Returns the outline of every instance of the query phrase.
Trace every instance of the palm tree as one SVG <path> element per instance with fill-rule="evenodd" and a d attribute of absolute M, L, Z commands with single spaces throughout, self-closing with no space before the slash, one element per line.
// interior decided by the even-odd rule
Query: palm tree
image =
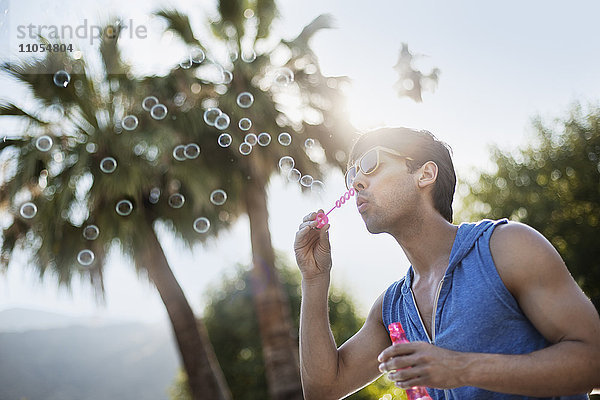
<path fill-rule="evenodd" d="M 44 59 L 28 64 L 3 64 L 3 70 L 22 83 L 33 93 L 37 104 L 19 105 L 8 103 L 0 107 L 0 114 L 17 117 L 23 121 L 19 134 L 3 140 L 0 146 L 7 173 L 0 190 L 0 210 L 9 215 L 10 224 L 2 230 L 1 266 L 7 268 L 14 249 L 20 247 L 29 251 L 40 276 L 55 275 L 59 284 L 68 286 L 75 275 L 87 276 L 101 300 L 104 295 L 102 272 L 109 249 L 121 250 L 132 259 L 140 275 L 146 275 L 156 287 L 169 315 L 194 398 L 230 399 L 231 396 L 205 331 L 199 328 L 191 308 L 168 263 L 155 231 L 156 222 L 166 224 L 183 239 L 189 242 L 205 240 L 208 236 L 194 232 L 190 216 L 203 216 L 211 221 L 211 236 L 229 224 L 218 216 L 221 210 L 210 203 L 204 181 L 219 182 L 219 169 L 201 160 L 189 160 L 189 165 L 175 163 L 171 154 L 174 144 L 194 140 L 188 135 L 154 119 L 142 111 L 138 94 L 153 93 L 166 100 L 167 78 L 158 78 L 136 81 L 127 78 L 127 66 L 121 63 L 116 40 L 103 39 L 101 50 L 105 73 L 97 79 L 93 78 L 84 59 L 72 59 L 58 53 L 48 53 Z M 138 114 L 138 125 L 134 130 L 121 132 L 133 119 L 123 118 L 125 114 Z M 56 85 L 52 75 L 40 71 L 63 71 L 53 77 L 71 80 Z M 185 195 L 185 208 L 174 203 L 178 193 Z M 237 195 L 234 185 L 229 192 L 230 198 Z M 164 101 L 171 108 L 171 101 Z"/>
<path fill-rule="evenodd" d="M 293 156 L 296 169 L 318 179 L 326 163 L 340 167 L 345 163 L 345 151 L 352 136 L 330 133 L 353 131 L 340 111 L 341 87 L 348 81 L 342 77 L 324 77 L 307 42 L 317 30 L 331 26 L 330 16 L 317 17 L 293 41 L 282 41 L 252 57 L 254 44 L 267 36 L 276 11 L 273 1 L 257 1 L 248 12 L 240 1 L 219 1 L 220 20 L 211 24 L 216 40 L 202 44 L 195 38 L 187 17 L 174 11 L 157 12 L 196 54 L 208 56 L 203 62 L 183 62 L 166 76 L 134 77 L 120 58 L 116 40 L 104 39 L 100 48 L 106 74 L 96 81 L 88 74 L 85 62 L 50 54 L 42 61 L 29 65 L 4 65 L 5 71 L 29 86 L 39 103 L 35 106 L 5 104 L 0 113 L 28 120 L 22 134 L 0 143 L 0 149 L 11 157 L 8 176 L 2 184 L 0 206 L 15 216 L 2 235 L 2 260 L 5 267 L 15 246 L 29 247 L 42 277 L 48 270 L 56 274 L 60 284 L 68 285 L 74 273 L 89 275 L 92 284 L 102 293 L 102 268 L 108 251 L 118 238 L 118 247 L 135 261 L 136 268 L 156 285 L 173 324 L 193 398 L 229 398 L 229 394 L 200 322 L 199 327 L 162 251 L 153 227 L 160 222 L 189 244 L 207 239 L 208 235 L 194 231 L 194 218 L 203 217 L 210 219 L 210 234 L 215 235 L 245 212 L 250 218 L 253 259 L 253 298 L 258 317 L 270 395 L 274 399 L 302 399 L 298 367 L 297 339 L 292 327 L 289 305 L 278 278 L 268 224 L 266 187 L 282 156 Z M 241 117 L 250 117 L 257 132 L 268 132 L 274 137 L 286 130 L 293 139 L 288 147 L 276 142 L 255 146 L 247 157 L 237 149 L 245 133 L 234 127 Z M 223 148 L 216 143 L 221 131 L 204 123 L 204 109 L 216 105 L 230 116 L 233 145 Z M 167 119 L 155 120 L 142 107 L 142 98 L 153 95 L 169 109 Z M 172 155 L 177 146 L 195 142 L 202 150 L 199 156 L 179 162 Z M 56 87 L 50 75 L 33 74 L 37 70 L 71 72 L 71 80 L 66 87 Z M 282 67 L 295 78 L 285 88 L 273 83 L 269 78 Z M 64 108 L 64 116 L 58 123 L 46 121 L 36 109 Z M 237 94 L 246 91 L 253 93 L 254 105 L 242 110 L 236 105 Z M 76 257 L 85 248 L 96 254 L 91 267 L 81 268 Z M 27 199 L 34 203 L 38 212 L 32 219 L 19 216 L 19 209 Z M 212 49 L 220 45 L 241 56 L 219 62 Z M 210 191 L 223 188 L 227 194 L 226 204 L 216 206 L 209 201 Z M 33 143 L 43 134 L 54 141 L 51 151 L 39 151 Z M 127 216 L 118 215 L 114 208 L 121 199 L 130 202 L 134 210 Z M 97 240 L 86 240 L 81 233 L 91 224 L 101 228 Z M 113 173 L 102 172 L 100 162 L 107 157 L 115 158 L 117 167 Z M 325 151 L 306 154 L 305 139 L 311 139 Z M 139 124 L 131 131 L 123 130 L 134 119 L 125 116 L 136 115 Z M 182 200 L 180 194 L 186 199 L 181 207 L 166 198 Z M 223 79 L 228 69 L 234 73 L 230 83 Z M 271 62 L 278 55 L 284 54 L 276 66 Z M 295 107 L 285 103 L 288 98 L 296 99 Z"/>
<path fill-rule="evenodd" d="M 308 46 L 309 40 L 318 30 L 331 27 L 332 19 L 327 15 L 319 16 L 304 28 L 296 39 L 280 42 L 260 54 L 256 54 L 254 48 L 258 41 L 267 37 L 276 11 L 274 2 L 267 0 L 257 2 L 249 12 L 242 1 L 221 0 L 218 4 L 221 19 L 212 25 L 215 37 L 221 45 L 233 53 L 233 60 L 226 60 L 233 72 L 233 80 L 227 91 L 218 98 L 218 106 L 232 116 L 230 121 L 236 121 L 243 117 L 251 117 L 257 132 L 269 132 L 274 135 L 284 131 L 292 133 L 292 144 L 288 146 L 271 145 L 263 148 L 258 147 L 247 157 L 238 158 L 238 169 L 229 171 L 236 176 L 235 180 L 243 183 L 239 206 L 243 207 L 250 221 L 253 258 L 252 283 L 254 304 L 258 318 L 266 374 L 271 400 L 303 399 L 299 370 L 297 335 L 293 329 L 289 301 L 282 287 L 275 264 L 275 258 L 269 230 L 266 187 L 271 176 L 278 171 L 279 160 L 284 156 L 293 156 L 296 169 L 311 177 L 320 177 L 326 163 L 342 168 L 346 161 L 345 154 L 354 131 L 341 111 L 342 89 L 347 80 L 343 77 L 326 77 L 321 74 L 317 58 Z M 169 27 L 191 46 L 198 46 L 210 53 L 204 45 L 195 40 L 187 17 L 175 12 L 162 11 L 158 14 L 169 20 Z M 283 89 L 268 79 L 282 70 L 294 76 L 294 82 Z M 253 93 L 254 103 L 249 109 L 241 110 L 236 105 L 237 95 L 247 91 Z M 320 160 L 307 157 L 307 142 L 321 144 L 324 151 Z M 289 116 L 290 106 L 285 103 L 285 98 L 292 95 L 300 105 L 291 110 L 302 112 L 295 120 Z M 278 65 L 274 65 L 272 60 L 282 53 L 286 54 Z M 248 32 L 257 32 L 251 35 L 251 45 L 247 44 Z M 242 137 L 244 132 L 234 129 Z"/>

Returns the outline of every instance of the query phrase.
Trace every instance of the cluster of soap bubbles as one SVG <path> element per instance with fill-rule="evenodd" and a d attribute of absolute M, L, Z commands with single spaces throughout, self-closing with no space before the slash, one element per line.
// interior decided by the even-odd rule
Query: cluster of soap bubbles
<path fill-rule="evenodd" d="M 285 175 L 290 182 L 298 182 L 304 187 L 309 187 L 314 192 L 319 193 L 323 193 L 324 189 L 324 185 L 322 181 L 316 180 L 310 175 L 302 175 L 300 171 L 295 168 L 295 160 L 290 156 L 283 156 L 278 163 L 280 171 Z"/>
<path fill-rule="evenodd" d="M 230 125 L 231 120 L 229 115 L 225 113 L 217 107 L 212 107 L 204 111 L 203 118 L 207 125 L 212 126 L 221 131 L 227 129 Z"/>
<path fill-rule="evenodd" d="M 227 195 L 225 191 L 221 189 L 217 189 L 212 191 L 210 195 L 210 200 L 212 204 L 219 206 L 223 205 L 227 199 Z M 193 223 L 193 229 L 198 233 L 205 233 L 209 230 L 210 226 L 210 220 L 205 217 L 200 217 L 195 219 Z"/>
<path fill-rule="evenodd" d="M 261 132 L 258 136 L 253 133 L 249 133 L 245 135 L 244 140 L 240 145 L 239 150 L 241 154 L 245 155 L 249 155 L 253 147 L 258 144 L 260 146 L 265 147 L 269 145 L 271 141 L 271 135 L 267 132 Z"/>
<path fill-rule="evenodd" d="M 181 68 L 186 69 L 191 68 L 193 64 L 199 64 L 204 61 L 206 57 L 205 53 L 202 49 L 198 47 L 193 47 L 190 51 L 182 60 L 179 64 Z"/>
<path fill-rule="evenodd" d="M 179 161 L 183 161 L 186 159 L 196 159 L 200 154 L 201 150 L 199 145 L 195 143 L 191 143 L 186 145 L 177 145 L 173 150 L 173 156 L 175 160 Z"/>
<path fill-rule="evenodd" d="M 81 267 L 89 267 L 93 263 L 95 259 L 95 255 L 93 251 L 89 249 L 84 249 L 79 252 L 77 256 L 77 260 Z M 98 227 L 93 224 L 91 224 L 84 227 L 82 233 L 85 240 L 91 241 L 95 240 L 99 237 L 100 231 Z"/>
<path fill-rule="evenodd" d="M 161 120 L 167 117 L 168 111 L 167 107 L 163 104 L 159 103 L 159 100 L 154 96 L 148 96 L 143 99 L 142 103 L 142 107 L 144 110 L 149 112 L 151 117 L 156 120 Z M 138 118 L 134 115 L 126 115 L 121 122 L 121 127 L 127 131 L 131 131 L 135 130 L 139 126 L 139 122 Z"/>
<path fill-rule="evenodd" d="M 161 120 L 167 117 L 168 111 L 167 107 L 159 102 L 158 98 L 154 96 L 148 96 L 143 99 L 142 104 L 142 108 L 146 111 L 150 112 L 151 117 L 156 120 Z"/>
<path fill-rule="evenodd" d="M 323 191 L 323 183 L 314 179 L 309 175 L 302 175 L 294 166 L 294 159 L 288 155 L 280 159 L 279 167 L 289 180 L 319 191 Z M 218 108 L 214 107 L 204 111 L 204 120 L 206 124 L 222 131 L 226 130 L 231 125 L 231 117 Z M 256 143 L 260 146 L 268 146 L 272 139 L 268 132 L 262 132 L 257 135 L 249 132 L 244 137 L 244 141 L 239 147 L 240 154 L 249 155 Z M 154 96 L 146 96 L 142 102 L 142 107 L 155 120 L 165 119 L 168 113 L 167 107 Z M 200 155 L 200 148 L 195 142 L 184 145 L 178 145 L 173 150 L 173 156 L 176 160 L 195 159 Z M 205 52 L 200 47 L 193 47 L 179 64 L 182 69 L 190 69 L 193 65 L 202 63 L 206 58 Z M 294 73 L 288 68 L 279 68 L 273 72 L 272 81 L 276 86 L 286 86 L 294 81 Z M 129 216 L 134 210 L 133 202 L 125 198 L 117 202 L 115 206 L 116 213 L 121 216 Z M 89 248 L 78 252 L 77 261 L 81 266 L 86 267 L 93 264 L 96 255 Z M 53 75 L 54 85 L 65 89 L 72 79 L 68 71 L 60 70 Z M 249 109 L 254 103 L 254 96 L 249 92 L 240 92 L 236 99 L 236 104 L 243 109 Z M 107 175 L 113 173 L 117 167 L 117 160 L 113 157 L 107 156 L 100 161 L 100 170 Z M 53 147 L 53 140 L 49 135 L 42 135 L 35 140 L 35 147 L 42 152 L 47 152 Z M 125 115 L 120 123 L 120 128 L 129 131 L 135 130 L 140 123 L 136 115 Z M 32 201 L 21 204 L 20 215 L 26 219 L 34 218 L 37 213 L 37 207 Z M 96 240 L 100 234 L 98 226 L 91 224 L 85 226 L 82 232 L 84 239 L 91 241 Z M 199 233 L 206 233 L 210 227 L 210 220 L 205 217 L 199 217 L 193 221 L 193 229 Z M 227 199 L 226 191 L 217 189 L 210 193 L 210 202 L 217 206 L 223 205 Z M 168 199 L 168 204 L 175 209 L 183 207 L 186 198 L 180 193 L 172 193 Z M 243 116 L 238 122 L 238 129 L 247 133 L 252 127 L 252 119 Z M 219 135 L 218 144 L 222 147 L 229 147 L 233 142 L 231 134 L 224 132 Z M 282 131 L 276 139 L 282 146 L 290 146 L 292 139 L 291 134 Z M 155 186 L 149 193 L 149 203 L 156 204 L 160 200 L 161 190 Z M 257 59 L 254 50 L 241 52 L 242 61 L 249 63 Z M 223 76 L 222 83 L 227 84 L 233 81 L 233 73 L 220 67 Z M 305 142 L 306 149 L 311 147 L 315 142 L 308 138 Z M 182 105 L 186 98 L 174 100 L 176 105 Z"/>

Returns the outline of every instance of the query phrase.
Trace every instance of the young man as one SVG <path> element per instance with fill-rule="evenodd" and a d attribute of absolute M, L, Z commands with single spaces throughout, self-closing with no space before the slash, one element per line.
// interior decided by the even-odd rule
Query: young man
<path fill-rule="evenodd" d="M 316 213 L 307 214 L 299 228 L 294 243 L 296 259 L 302 275 L 302 299 L 300 329 L 300 358 L 303 389 L 307 400 L 339 399 L 358 390 L 384 373 L 400 387 L 426 386 L 433 399 L 521 399 L 542 397 L 554 399 L 587 399 L 586 393 L 600 384 L 600 319 L 593 305 L 573 280 L 557 251 L 541 234 L 526 225 L 505 220 L 453 225 L 451 208 L 456 179 L 448 147 L 428 132 L 401 128 L 385 128 L 363 135 L 355 144 L 349 158 L 346 185 L 356 190 L 357 206 L 369 233 L 390 233 L 397 240 L 411 264 L 406 277 L 393 284 L 375 301 L 362 328 L 338 349 L 328 322 L 327 298 L 332 264 L 327 225 L 317 230 Z M 397 321 L 401 322 L 411 343 L 391 345 L 387 325 Z"/>

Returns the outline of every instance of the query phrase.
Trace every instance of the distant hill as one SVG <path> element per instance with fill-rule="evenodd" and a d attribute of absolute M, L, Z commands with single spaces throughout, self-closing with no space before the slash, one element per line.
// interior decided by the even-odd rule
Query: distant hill
<path fill-rule="evenodd" d="M 86 326 L 78 325 L 67 327 L 19 332 L 0 332 L 0 400 L 131 400 L 163 400 L 168 398 L 167 390 L 173 381 L 179 366 L 179 358 L 169 325 L 147 325 L 139 323 L 121 323 L 102 326 Z M 41 321 L 57 322 L 61 316 L 37 314 Z M 0 318 L 0 327 L 9 320 Z M 11 318 L 19 313 L 12 313 Z"/>
<path fill-rule="evenodd" d="M 76 317 L 45 311 L 21 308 L 13 308 L 0 311 L 0 332 L 16 332 L 40 329 L 45 329 L 66 327 L 76 325 L 94 326 L 101 325 L 113 324 L 119 321 L 87 317 Z"/>

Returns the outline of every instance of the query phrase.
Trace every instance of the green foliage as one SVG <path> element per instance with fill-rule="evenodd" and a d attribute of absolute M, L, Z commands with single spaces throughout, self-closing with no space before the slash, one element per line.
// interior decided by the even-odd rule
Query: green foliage
<path fill-rule="evenodd" d="M 470 191 L 465 200 L 465 216 L 475 219 L 486 217 L 497 219 L 506 216 L 529 225 L 541 232 L 558 250 L 576 281 L 592 300 L 596 308 L 600 308 L 600 108 L 591 106 L 586 111 L 579 105 L 575 105 L 566 119 L 556 121 L 552 127 L 545 125 L 539 120 L 535 121 L 536 138 L 530 144 L 514 152 L 504 152 L 495 147 L 492 152 L 492 158 L 497 170 L 492 173 L 482 173 L 478 180 L 469 184 L 463 183 L 461 188 Z"/>
<path fill-rule="evenodd" d="M 253 303 L 248 270 L 239 266 L 235 276 L 225 279 L 219 287 L 215 288 L 206 296 L 209 301 L 205 311 L 204 320 L 214 349 L 231 391 L 234 399 L 254 400 L 263 400 L 268 398 L 264 366 L 257 320 Z M 336 288 L 331 288 L 329 296 L 330 324 L 338 347 L 356 333 L 364 323 L 364 319 L 356 315 L 355 307 L 349 295 Z M 301 297 L 301 279 L 298 271 L 280 257 L 278 271 L 286 292 L 289 297 L 296 336 L 299 328 L 299 321 Z M 377 381 L 347 398 L 354 400 L 363 400 L 378 399 L 387 393 L 394 393 L 396 399 L 403 399 L 404 392 L 391 384 L 383 375 Z M 185 380 L 178 376 L 172 387 L 171 400 L 188 400 L 182 388 L 185 384 Z"/>

